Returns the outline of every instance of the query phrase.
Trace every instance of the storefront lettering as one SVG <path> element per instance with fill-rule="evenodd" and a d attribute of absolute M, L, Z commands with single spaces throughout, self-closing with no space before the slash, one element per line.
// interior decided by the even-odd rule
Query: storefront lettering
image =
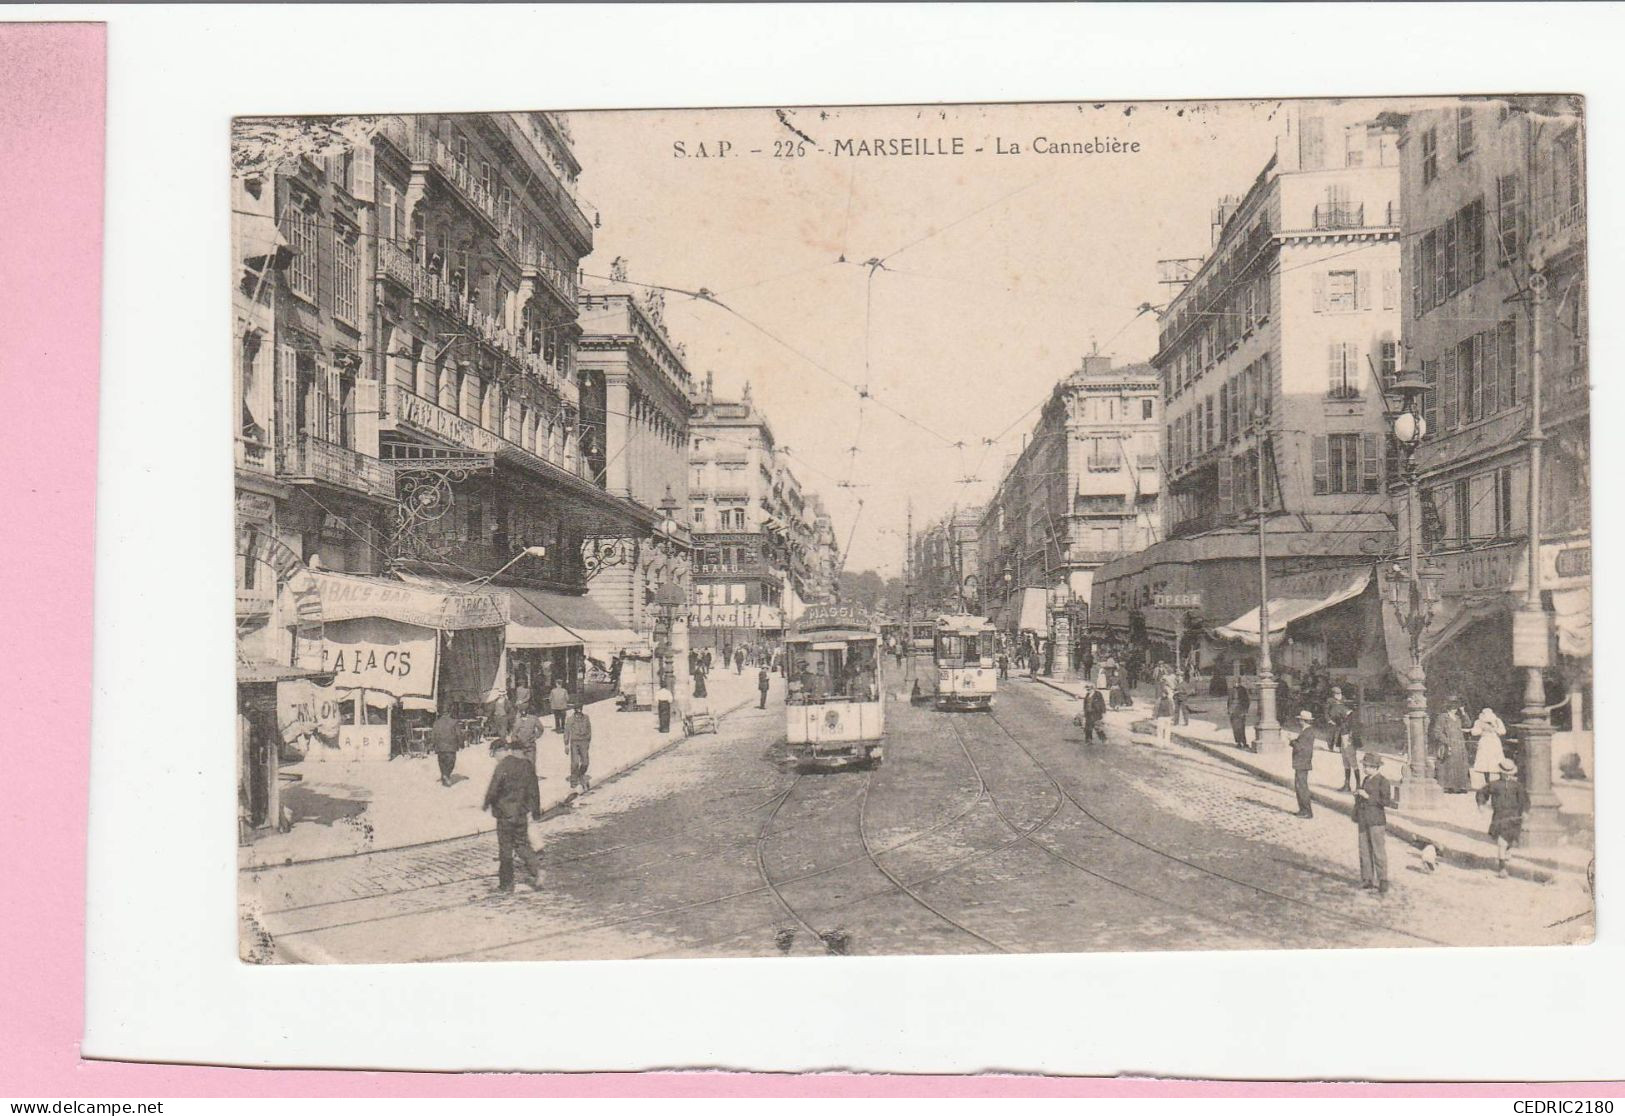
<path fill-rule="evenodd" d="M 397 390 L 397 409 L 399 421 L 427 432 L 479 451 L 489 452 L 497 448 L 497 438 L 468 420 L 449 412 L 421 397 L 401 390 Z"/>
<path fill-rule="evenodd" d="M 353 674 L 358 675 L 380 671 L 389 676 L 403 680 L 409 677 L 412 671 L 410 650 L 387 650 L 380 654 L 377 648 L 353 647 L 349 648 L 325 646 L 322 651 L 322 669 L 340 674 Z"/>

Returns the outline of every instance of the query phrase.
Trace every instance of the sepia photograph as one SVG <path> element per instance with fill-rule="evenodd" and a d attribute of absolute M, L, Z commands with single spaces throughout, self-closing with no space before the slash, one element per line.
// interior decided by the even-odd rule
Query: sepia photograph
<path fill-rule="evenodd" d="M 238 957 L 260 965 L 1580 945 L 1595 937 L 1590 438 L 1584 100 L 1564 93 L 1442 97 L 787 107 L 236 117 L 229 132 Z"/>

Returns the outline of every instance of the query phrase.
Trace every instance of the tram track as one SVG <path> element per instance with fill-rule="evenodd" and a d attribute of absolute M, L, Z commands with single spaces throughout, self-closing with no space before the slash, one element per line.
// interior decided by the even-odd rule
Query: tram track
<path fill-rule="evenodd" d="M 1449 943 L 1396 926 L 1318 904 L 1203 865 L 1153 844 L 1112 824 L 1090 809 L 1059 781 L 1050 770 L 995 713 L 989 711 L 989 720 L 1008 740 L 1015 744 L 1079 813 L 1095 825 L 1123 841 L 1158 857 L 1208 877 L 1250 890 L 1256 894 L 1300 907 L 1339 921 L 1410 938 L 1428 945 L 1445 946 Z M 1232 924 L 1179 903 L 1138 889 L 1075 863 L 1081 870 L 1151 899 L 1197 913 L 1212 920 Z"/>

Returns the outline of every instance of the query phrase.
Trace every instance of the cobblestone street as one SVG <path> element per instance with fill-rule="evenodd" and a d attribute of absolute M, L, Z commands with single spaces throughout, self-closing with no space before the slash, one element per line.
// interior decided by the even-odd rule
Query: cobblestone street
<path fill-rule="evenodd" d="M 1426 871 L 1416 850 L 1390 839 L 1391 893 L 1360 891 L 1354 824 L 1329 810 L 1298 820 L 1290 794 L 1187 747 L 1157 748 L 1114 726 L 1108 744 L 1086 748 L 1069 718 L 1076 705 L 1054 690 L 1018 678 L 1002 685 L 994 713 L 943 713 L 893 700 L 888 707 L 887 759 L 878 770 L 798 775 L 784 762 L 782 700 L 732 713 L 716 735 L 697 736 L 531 827 L 544 871 L 538 890 L 495 894 L 495 838 L 483 836 L 244 873 L 245 914 L 256 960 L 361 962 L 773 955 L 1556 944 L 1590 937 L 1590 900 L 1578 879 L 1541 884 L 1445 865 Z"/>

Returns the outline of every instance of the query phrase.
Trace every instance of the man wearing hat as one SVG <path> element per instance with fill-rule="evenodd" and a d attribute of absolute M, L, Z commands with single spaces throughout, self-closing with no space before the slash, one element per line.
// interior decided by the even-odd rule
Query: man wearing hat
<path fill-rule="evenodd" d="M 1359 761 L 1366 774 L 1356 791 L 1354 817 L 1358 830 L 1362 888 L 1386 893 L 1389 889 L 1386 850 L 1386 808 L 1395 804 L 1391 784 L 1381 772 L 1382 762 L 1376 753 L 1366 752 Z"/>
<path fill-rule="evenodd" d="M 1312 818 L 1312 802 L 1309 785 L 1309 774 L 1313 766 L 1315 735 L 1313 724 L 1313 714 L 1302 710 L 1298 716 L 1299 730 L 1291 739 L 1291 749 L 1295 791 L 1298 807 L 1295 817 Z"/>
<path fill-rule="evenodd" d="M 1528 790 L 1517 776 L 1517 766 L 1512 760 L 1503 758 L 1498 765 L 1498 774 L 1476 792 L 1476 799 L 1480 806 L 1488 802 L 1492 807 L 1492 818 L 1488 832 L 1496 840 L 1498 859 L 1498 877 L 1507 878 L 1507 862 L 1510 847 L 1520 839 L 1523 816 L 1529 808 Z"/>
<path fill-rule="evenodd" d="M 516 741 L 504 738 L 497 744 L 503 756 L 495 768 L 484 799 L 483 808 L 493 813 L 497 826 L 499 869 L 498 891 L 513 891 L 513 862 L 516 854 L 532 888 L 538 886 L 539 866 L 529 839 L 527 816 L 540 821 L 541 811 L 537 775 L 533 764 L 523 756 Z"/>
<path fill-rule="evenodd" d="M 1344 791 L 1356 791 L 1359 781 L 1359 770 L 1357 750 L 1349 730 L 1348 722 L 1352 711 L 1344 701 L 1341 688 L 1333 686 L 1325 710 L 1325 719 L 1329 729 L 1331 745 L 1341 751 L 1344 779 L 1340 789 Z"/>

